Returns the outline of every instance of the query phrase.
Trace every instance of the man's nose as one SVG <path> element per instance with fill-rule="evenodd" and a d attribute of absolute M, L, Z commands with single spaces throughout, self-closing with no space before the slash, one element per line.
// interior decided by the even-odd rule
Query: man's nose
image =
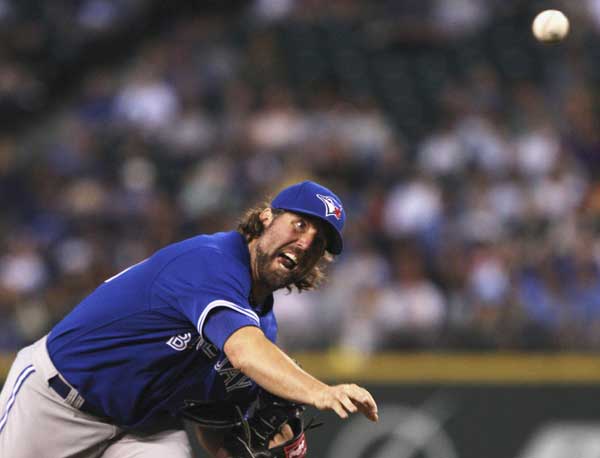
<path fill-rule="evenodd" d="M 305 233 L 300 236 L 297 242 L 297 246 L 301 249 L 305 251 L 309 249 L 315 238 L 315 232 L 311 231 Z"/>

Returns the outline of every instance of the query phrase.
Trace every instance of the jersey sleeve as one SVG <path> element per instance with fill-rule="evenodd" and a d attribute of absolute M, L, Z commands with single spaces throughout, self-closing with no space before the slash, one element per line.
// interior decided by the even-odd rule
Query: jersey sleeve
<path fill-rule="evenodd" d="M 174 307 L 189 320 L 193 323 L 199 334 L 221 348 L 228 336 L 238 329 L 245 326 L 260 326 L 260 319 L 247 300 L 250 290 L 250 276 L 247 267 L 234 258 L 223 254 L 217 250 L 205 248 L 189 251 L 179 256 L 163 269 L 153 287 L 153 295 L 156 299 L 154 303 L 158 306 Z M 205 326 L 209 318 L 223 310 L 227 310 L 228 314 L 223 314 L 224 319 L 211 320 L 210 336 L 205 335 Z"/>
<path fill-rule="evenodd" d="M 243 327 L 250 325 L 246 317 L 239 313 L 226 307 L 217 307 L 213 312 L 209 313 L 202 327 L 203 337 L 222 350 L 227 340 L 234 332 Z"/>

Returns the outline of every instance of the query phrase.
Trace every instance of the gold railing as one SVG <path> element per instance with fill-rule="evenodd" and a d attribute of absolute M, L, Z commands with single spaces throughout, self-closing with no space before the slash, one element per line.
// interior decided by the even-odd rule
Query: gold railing
<path fill-rule="evenodd" d="M 515 384 L 587 384 L 600 382 L 600 354 L 564 353 L 454 353 L 402 353 L 398 352 L 377 354 L 370 356 L 344 352 L 333 351 L 326 353 L 299 353 L 294 355 L 295 359 L 310 373 L 321 379 L 335 381 L 345 380 L 366 383 L 389 384 L 409 384 L 422 383 L 463 384 L 467 383 L 478 384 L 506 383 Z"/>
<path fill-rule="evenodd" d="M 320 379 L 332 381 L 350 381 L 360 383 L 393 384 L 435 383 L 448 384 L 490 384 L 494 383 L 509 384 L 585 384 L 600 383 L 600 354 L 568 353 L 524 353 L 514 352 L 466 353 L 398 352 L 380 353 L 369 356 L 339 351 L 294 353 L 293 356 L 303 368 Z M 15 354 L 0 354 L 0 383 L 4 380 Z"/>

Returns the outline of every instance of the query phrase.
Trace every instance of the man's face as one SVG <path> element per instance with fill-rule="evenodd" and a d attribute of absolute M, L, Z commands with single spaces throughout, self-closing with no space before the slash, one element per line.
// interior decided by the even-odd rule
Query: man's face
<path fill-rule="evenodd" d="M 257 241 L 254 273 L 262 284 L 272 291 L 288 286 L 302 279 L 316 264 L 324 253 L 326 244 L 324 223 L 319 219 L 300 214 L 289 212 L 285 212 L 275 216 L 268 210 L 262 219 L 266 229 Z"/>

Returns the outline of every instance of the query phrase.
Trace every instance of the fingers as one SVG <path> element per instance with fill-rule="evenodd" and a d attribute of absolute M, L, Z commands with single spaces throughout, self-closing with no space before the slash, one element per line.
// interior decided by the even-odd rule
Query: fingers
<path fill-rule="evenodd" d="M 285 442 L 286 441 L 291 440 L 294 436 L 293 430 L 289 424 L 286 424 L 282 426 L 280 433 Z"/>
<path fill-rule="evenodd" d="M 364 414 L 367 418 L 373 421 L 378 421 L 377 405 L 370 393 L 365 389 L 354 384 L 348 384 L 344 385 L 339 385 L 332 387 L 328 387 L 329 389 L 325 396 L 322 406 L 317 405 L 317 408 L 334 410 L 339 417 L 343 419 L 348 418 L 349 414 L 355 413 L 359 411 Z"/>
<path fill-rule="evenodd" d="M 285 442 L 283 439 L 282 435 L 279 433 L 278 433 L 269 441 L 268 448 L 270 449 L 279 445 Z"/>
<path fill-rule="evenodd" d="M 377 405 L 371 394 L 367 390 L 360 388 L 361 392 L 361 397 L 355 400 L 358 402 L 358 409 L 368 418 L 373 421 L 378 421 L 378 410 Z"/>
<path fill-rule="evenodd" d="M 363 413 L 366 417 L 372 421 L 378 421 L 378 410 L 377 405 L 371 394 L 365 389 L 356 385 L 350 385 L 351 389 L 351 397 L 353 402 L 361 413 Z"/>
<path fill-rule="evenodd" d="M 343 397 L 341 400 L 343 406 L 346 411 L 350 413 L 354 413 L 357 412 L 358 408 L 354 400 L 353 400 L 349 397 Z"/>
<path fill-rule="evenodd" d="M 378 421 L 379 417 L 378 416 L 378 412 L 376 406 L 375 408 L 361 404 L 359 407 L 360 412 L 368 418 L 369 420 L 374 421 Z"/>
<path fill-rule="evenodd" d="M 335 402 L 332 407 L 333 409 L 340 418 L 344 419 L 348 418 L 349 414 L 348 413 L 340 402 Z"/>
<path fill-rule="evenodd" d="M 288 424 L 284 424 L 281 428 L 279 432 L 269 441 L 268 447 L 271 448 L 276 447 L 280 445 L 285 443 L 293 438 L 293 430 Z"/>

